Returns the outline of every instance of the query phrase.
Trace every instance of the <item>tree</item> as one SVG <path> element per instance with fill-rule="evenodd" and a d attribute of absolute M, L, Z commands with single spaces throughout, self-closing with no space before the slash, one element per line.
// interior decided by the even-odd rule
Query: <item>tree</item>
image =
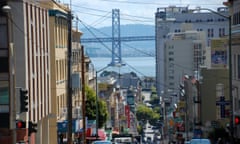
<path fill-rule="evenodd" d="M 107 120 L 108 116 L 108 112 L 106 102 L 102 100 L 99 100 L 99 104 L 98 102 L 99 108 L 99 127 L 102 128 L 105 124 Z"/>
<path fill-rule="evenodd" d="M 150 124 L 154 124 L 155 123 L 159 120 L 160 116 L 159 113 L 154 112 L 152 109 L 147 107 L 148 106 L 143 105 L 139 105 L 137 108 L 136 116 L 137 116 L 138 121 L 143 121 L 141 122 L 146 123 L 147 119 L 148 120 Z"/>
<path fill-rule="evenodd" d="M 95 92 L 91 89 L 92 88 L 86 87 L 86 96 L 87 98 L 85 106 L 86 106 L 85 108 L 86 112 L 84 113 L 86 113 L 86 117 L 90 120 L 95 120 L 96 118 L 96 96 Z"/>
<path fill-rule="evenodd" d="M 94 90 L 87 86 L 86 89 L 86 98 L 87 96 L 85 111 L 86 109 L 86 117 L 90 120 L 96 120 L 96 94 Z M 101 127 L 99 128 L 103 127 L 107 120 L 108 114 L 106 102 L 100 99 L 98 99 L 98 106 L 99 122 L 98 120 L 99 124 L 98 126 Z"/>
<path fill-rule="evenodd" d="M 154 106 L 155 106 L 159 105 L 160 99 L 156 94 L 154 95 L 152 95 L 149 103 Z"/>

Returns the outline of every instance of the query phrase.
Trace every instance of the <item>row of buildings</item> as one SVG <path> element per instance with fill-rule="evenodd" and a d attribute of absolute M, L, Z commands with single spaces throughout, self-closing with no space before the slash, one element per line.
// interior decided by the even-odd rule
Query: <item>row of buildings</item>
<path fill-rule="evenodd" d="M 85 85 L 97 90 L 96 84 L 97 72 L 89 57 L 84 54 L 84 48 L 80 42 L 81 37 L 83 34 L 72 22 L 75 20 L 72 14 L 69 5 L 59 3 L 53 0 L 2 0 L 0 3 L 0 38 L 1 36 L 0 46 L 0 143 L 14 143 L 26 142 L 44 144 L 56 144 L 63 138 L 70 138 L 66 134 L 68 122 L 69 112 L 72 113 L 72 132 L 74 137 L 79 140 L 84 123 L 82 118 L 85 107 L 83 101 L 84 100 L 83 89 Z M 112 134 L 108 130 L 114 131 L 117 133 L 129 131 L 137 135 L 136 126 L 130 123 L 133 119 L 133 112 L 135 108 L 135 100 L 133 97 L 137 96 L 136 101 L 141 101 L 140 93 L 141 89 L 135 90 L 140 84 L 140 79 L 133 73 L 123 75 L 117 74 L 114 76 L 99 77 L 99 82 L 98 91 L 99 97 L 105 100 L 107 104 L 108 115 L 109 115 L 106 125 L 107 131 L 108 138 Z M 28 111 L 21 113 L 20 106 L 20 90 L 27 90 L 28 102 Z M 29 126 L 29 120 L 33 123 L 37 124 L 37 133 L 28 134 Z M 131 109 L 128 105 L 127 96 L 127 88 L 133 86 L 130 102 L 131 102 Z M 145 79 L 141 84 L 149 88 L 154 83 L 150 80 Z M 17 128 L 17 121 L 26 122 L 26 128 Z M 68 108 L 71 102 L 71 112 Z M 120 85 L 123 90 L 116 88 Z M 96 134 L 93 128 L 92 135 Z M 133 126 L 135 128 L 128 129 Z"/>
<path fill-rule="evenodd" d="M 82 33 L 76 29 L 70 28 L 72 16 L 69 15 L 71 11 L 68 5 L 60 4 L 52 0 L 2 0 L 0 3 L 0 37 L 1 35 L 0 48 L 0 123 L 0 143 L 14 143 L 18 141 L 25 141 L 29 140 L 33 143 L 57 143 L 57 122 L 66 119 L 66 115 L 69 90 L 69 85 L 75 86 L 72 90 L 72 106 L 77 113 L 80 113 L 82 104 L 82 95 L 79 80 L 84 80 L 84 84 L 91 85 L 94 89 L 94 72 L 92 71 L 89 58 L 83 55 L 83 48 L 79 42 Z M 219 121 L 223 125 L 232 121 L 233 116 L 239 114 L 239 82 L 240 74 L 239 66 L 240 62 L 239 39 L 239 0 L 225 2 L 226 7 L 218 8 L 216 13 L 209 11 L 202 12 L 200 8 L 196 10 L 192 10 L 187 7 L 168 7 L 158 8 L 155 14 L 156 38 L 156 83 L 158 95 L 171 104 L 184 101 L 191 110 L 187 112 L 189 119 L 194 121 L 188 123 L 200 123 L 204 126 L 213 121 Z M 16 120 L 31 121 L 38 124 L 38 132 L 27 137 L 27 129 L 23 130 L 16 130 Z M 29 103 L 28 113 L 20 113 L 19 108 L 19 89 L 25 89 L 28 91 Z M 176 99 L 175 94 L 179 92 L 179 86 L 182 82 L 185 84 L 187 94 L 183 98 Z M 190 79 L 181 80 L 186 74 L 198 82 L 198 84 L 186 81 Z M 69 72 L 77 79 L 77 83 L 69 83 Z M 235 137 L 239 137 L 238 126 L 234 126 Z M 231 53 L 230 57 L 232 62 L 229 67 L 229 41 L 231 46 Z M 219 101 L 227 101 L 224 107 Z M 71 55 L 69 55 L 69 47 L 72 47 Z M 69 27 L 71 30 L 72 36 L 69 37 Z M 81 73 L 84 69 L 84 76 L 82 77 Z M 230 85 L 228 81 L 232 77 Z M 69 63 L 71 63 L 71 68 L 69 69 Z M 68 40 L 71 37 L 72 41 Z"/>
<path fill-rule="evenodd" d="M 95 84 L 94 80 L 94 73 L 89 64 L 90 60 L 84 53 L 84 49 L 79 42 L 82 34 L 77 28 L 72 26 L 72 19 L 71 10 L 68 5 L 60 4 L 53 0 L 1 0 L 0 5 L 0 33 L 1 37 L 0 46 L 0 66 L 1 64 L 0 76 L 0 143 L 12 143 L 21 142 L 40 143 L 45 144 L 50 143 L 54 144 L 58 143 L 57 124 L 58 121 L 66 120 L 66 114 L 69 98 L 68 96 L 71 91 L 72 110 L 73 112 L 72 118 L 78 118 L 81 111 L 82 101 L 81 84 L 86 84 L 94 88 Z M 37 124 L 37 133 L 28 134 L 28 129 L 16 129 L 16 120 L 29 121 Z M 21 113 L 19 108 L 20 106 L 20 89 L 27 89 L 28 101 L 28 111 Z"/>
<path fill-rule="evenodd" d="M 158 8 L 155 14 L 156 42 L 156 71 L 157 91 L 162 100 L 163 108 L 168 109 L 164 106 L 174 107 L 174 104 L 179 105 L 174 112 L 178 118 L 182 116 L 186 117 L 184 129 L 191 130 L 196 126 L 201 125 L 203 130 L 207 131 L 218 123 L 219 127 L 226 128 L 229 123 L 231 131 L 235 138 L 240 139 L 239 126 L 234 124 L 234 116 L 239 115 L 239 75 L 239 57 L 240 53 L 239 46 L 239 0 L 234 1 L 230 0 L 224 3 L 225 7 L 219 7 L 216 11 L 209 9 L 199 7 L 195 9 L 190 9 L 187 7 L 178 7 L 174 6 Z M 184 94 L 181 93 L 179 89 L 182 85 L 184 88 Z"/>

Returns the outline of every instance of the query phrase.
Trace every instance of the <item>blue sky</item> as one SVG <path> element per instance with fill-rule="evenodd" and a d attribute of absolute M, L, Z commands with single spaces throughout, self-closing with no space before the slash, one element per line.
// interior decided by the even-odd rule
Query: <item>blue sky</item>
<path fill-rule="evenodd" d="M 169 1 L 163 0 L 57 0 L 63 3 L 71 3 L 73 11 L 74 16 L 78 16 L 81 21 L 87 25 L 94 27 L 98 27 L 111 26 L 112 24 L 112 9 L 120 9 L 120 24 L 147 24 L 154 25 L 154 14 L 158 7 L 165 7 L 170 5 L 181 6 L 188 6 L 191 8 L 195 8 L 199 6 L 203 8 L 209 8 L 214 10 L 218 7 L 223 7 L 222 3 L 228 0 L 200 0 L 202 1 L 196 0 L 173 0 Z"/>

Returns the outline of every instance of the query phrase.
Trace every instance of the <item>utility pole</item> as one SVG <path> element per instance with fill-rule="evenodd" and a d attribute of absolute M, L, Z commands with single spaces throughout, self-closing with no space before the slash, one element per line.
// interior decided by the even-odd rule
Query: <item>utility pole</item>
<path fill-rule="evenodd" d="M 82 110 L 83 126 L 83 143 L 86 144 L 86 135 L 85 131 L 86 129 L 86 125 L 85 116 L 86 118 L 85 109 L 85 61 L 84 52 L 84 48 L 82 45 L 81 50 L 81 55 L 82 59 L 81 64 L 82 69 L 81 73 L 82 81 Z"/>
<path fill-rule="evenodd" d="M 189 79 L 185 79 L 187 80 L 184 80 L 185 96 L 185 112 L 186 110 L 185 117 L 185 125 L 186 139 L 188 142 L 189 138 L 189 117 L 190 119 L 189 114 L 189 96 L 190 96 L 189 92 L 190 90 Z"/>
<path fill-rule="evenodd" d="M 68 144 L 72 144 L 72 81 L 71 77 L 72 71 L 72 19 L 71 10 L 69 10 L 68 15 L 68 58 L 67 56 L 68 60 L 68 88 L 67 93 L 68 91 L 67 100 L 67 110 L 68 118 L 67 116 L 68 122 L 68 136 L 67 138 Z"/>

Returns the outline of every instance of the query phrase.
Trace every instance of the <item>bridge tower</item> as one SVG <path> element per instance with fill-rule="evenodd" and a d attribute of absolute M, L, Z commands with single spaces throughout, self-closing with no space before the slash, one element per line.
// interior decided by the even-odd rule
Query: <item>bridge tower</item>
<path fill-rule="evenodd" d="M 120 10 L 118 9 L 112 9 L 112 59 L 110 64 L 108 65 L 111 66 L 116 66 L 125 65 L 122 62 L 121 44 L 120 29 L 120 12 L 119 14 Z"/>

